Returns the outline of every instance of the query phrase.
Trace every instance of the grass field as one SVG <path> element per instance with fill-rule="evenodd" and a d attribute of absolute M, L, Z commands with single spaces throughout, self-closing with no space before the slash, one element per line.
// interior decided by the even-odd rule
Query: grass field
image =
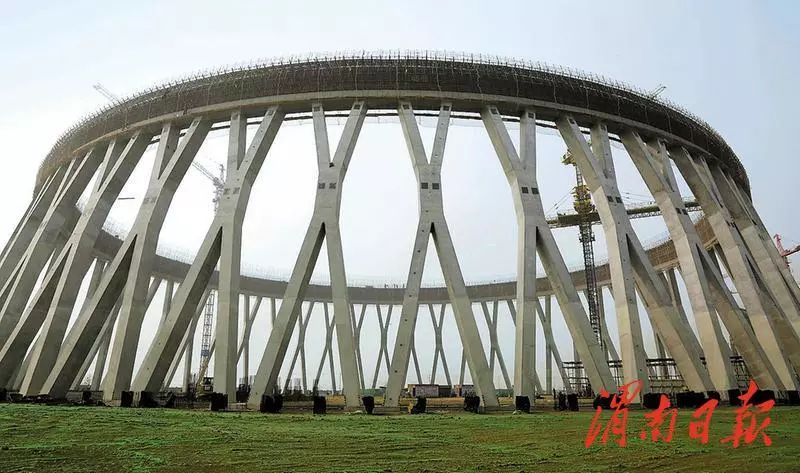
<path fill-rule="evenodd" d="M 632 471 L 775 472 L 800 471 L 800 408 L 774 408 L 771 413 L 772 423 L 768 430 L 774 445 L 742 446 L 736 449 L 718 442 L 730 433 L 734 422 L 734 410 L 720 407 L 714 415 L 710 443 L 704 446 L 688 438 L 688 424 L 692 411 L 681 411 L 671 444 L 654 444 L 640 440 L 637 435 L 644 424 L 644 411 L 632 410 L 629 417 L 629 446 L 624 449 L 612 444 L 584 449 L 583 442 L 593 413 L 558 413 L 544 410 L 528 415 L 497 414 L 493 415 L 439 414 L 384 416 L 341 414 L 324 416 L 244 413 L 212 413 L 206 411 L 70 407 L 0 404 L 0 472 L 21 471 L 156 471 L 160 472 L 265 471 L 396 471 L 572 471 Z"/>

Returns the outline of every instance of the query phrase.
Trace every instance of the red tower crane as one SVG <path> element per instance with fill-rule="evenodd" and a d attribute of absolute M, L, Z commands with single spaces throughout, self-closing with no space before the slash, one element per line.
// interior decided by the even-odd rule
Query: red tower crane
<path fill-rule="evenodd" d="M 800 244 L 788 249 L 785 249 L 782 244 L 782 238 L 779 234 L 775 234 L 774 237 L 777 249 L 778 249 L 779 253 L 784 260 L 788 268 L 789 265 L 788 256 L 800 252 Z"/>

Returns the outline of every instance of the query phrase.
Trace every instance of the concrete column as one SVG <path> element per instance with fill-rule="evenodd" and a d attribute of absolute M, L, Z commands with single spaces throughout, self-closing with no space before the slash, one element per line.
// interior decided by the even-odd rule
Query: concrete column
<path fill-rule="evenodd" d="M 413 335 L 410 342 L 411 348 L 411 357 L 413 361 L 417 378 L 417 383 L 422 385 L 423 381 L 419 363 L 415 346 L 415 340 Z M 463 374 L 465 367 L 463 359 L 462 361 L 461 372 L 462 380 L 463 378 Z"/>
<path fill-rule="evenodd" d="M 100 390 L 101 383 L 105 368 L 113 330 L 113 325 L 117 318 L 121 304 L 121 299 L 118 299 L 117 305 L 112 310 L 112 317 L 108 319 L 109 323 L 101 335 L 99 345 L 96 354 L 95 368 L 94 369 L 91 385 L 91 390 L 96 391 Z"/>
<path fill-rule="evenodd" d="M 334 317 L 347 408 L 357 407 L 361 404 L 360 388 L 354 343 L 353 329 L 349 312 L 350 308 L 339 227 L 339 218 L 343 181 L 368 108 L 364 102 L 356 101 L 352 106 L 337 148 L 331 161 L 327 130 L 322 104 L 312 104 L 312 110 L 318 161 L 318 181 L 314 212 L 286 291 L 251 390 L 249 407 L 256 408 L 262 394 L 272 389 L 276 382 L 291 336 L 291 330 L 296 322 L 298 308 L 304 295 L 317 260 L 323 239 L 326 241 L 334 307 Z"/>
<path fill-rule="evenodd" d="M 620 360 L 619 356 L 614 343 L 610 335 L 606 321 L 606 316 L 604 306 L 603 291 L 605 286 L 598 287 L 598 312 L 599 312 L 602 329 L 602 335 L 604 338 L 606 352 L 608 360 Z"/>
<path fill-rule="evenodd" d="M 678 257 L 682 275 L 686 284 L 689 299 L 697 327 L 707 367 L 716 391 L 723 393 L 737 386 L 734 372 L 730 360 L 730 351 L 727 346 L 717 317 L 712 294 L 703 265 L 705 249 L 685 208 L 664 142 L 660 140 L 652 140 L 647 146 L 635 130 L 627 130 L 622 135 L 623 144 L 656 201 L 667 226 Z M 674 301 L 679 303 L 680 297 L 675 286 L 672 291 Z M 674 279 L 674 268 L 667 274 Z M 683 304 L 676 304 L 681 310 Z"/>
<path fill-rule="evenodd" d="M 183 282 L 174 296 L 171 309 L 163 325 L 158 330 L 132 386 L 134 391 L 153 391 L 163 384 L 169 361 L 178 353 L 178 345 L 207 286 L 218 262 L 220 266 L 220 282 L 218 314 L 216 334 L 223 338 L 215 337 L 221 347 L 215 356 L 215 390 L 228 395 L 232 403 L 235 394 L 238 329 L 238 320 L 240 237 L 234 228 L 241 228 L 253 184 L 283 121 L 283 112 L 276 107 L 271 107 L 265 114 L 246 151 L 242 153 L 240 142 L 243 137 L 236 135 L 241 129 L 246 118 L 238 111 L 231 115 L 233 135 L 238 137 L 229 143 L 229 154 L 233 155 L 229 163 L 224 190 L 217 206 L 217 211 L 197 254 Z"/>
<path fill-rule="evenodd" d="M 326 359 L 329 361 L 330 375 L 331 377 L 332 391 L 336 393 L 336 381 L 333 362 L 332 345 L 333 332 L 335 327 L 335 321 L 331 321 L 328 310 L 328 304 L 327 302 L 323 304 L 326 332 L 325 344 L 317 373 L 314 380 L 313 386 L 318 387 L 322 372 L 323 371 Z"/>
<path fill-rule="evenodd" d="M 794 350 L 800 341 L 797 336 L 800 332 L 800 291 L 788 268 L 777 252 L 776 247 L 751 202 L 727 174 L 714 165 L 711 170 L 723 201 L 730 213 L 758 269 L 769 294 L 795 332 L 793 340 L 782 339 L 787 350 Z M 795 369 L 800 370 L 800 366 L 792 359 Z"/>
<path fill-rule="evenodd" d="M 106 265 L 106 261 L 98 259 L 94 262 L 91 278 L 85 299 L 83 305 L 89 300 L 98 286 Z M 92 361 L 95 357 L 100 345 L 96 343 L 89 355 L 82 366 L 78 374 L 72 384 L 69 390 L 75 390 L 82 381 L 88 371 Z M 30 360 L 31 355 L 30 352 L 26 358 L 26 371 Z M 38 345 L 41 334 L 34 343 Z M 17 390 L 21 384 L 22 380 L 20 377 Z M 104 332 L 101 338 L 105 338 L 105 329 Z"/>
<path fill-rule="evenodd" d="M 205 302 L 210 294 L 210 289 L 207 289 L 196 306 L 195 311 L 190 324 L 184 335 L 171 365 L 165 378 L 163 385 L 168 385 L 174 377 L 180 364 L 181 354 L 183 354 L 184 362 L 184 370 L 183 375 L 182 388 L 188 392 L 192 381 L 192 369 L 194 349 L 194 341 L 197 325 L 205 307 Z"/>
<path fill-rule="evenodd" d="M 81 284 L 93 260 L 94 245 L 110 210 L 135 166 L 144 152 L 151 138 L 149 134 L 137 132 L 128 140 L 122 139 L 113 141 L 108 147 L 93 188 L 85 208 L 66 243 L 54 257 L 53 263 L 9 339 L 7 344 L 0 353 L 0 367 L 7 363 L 13 364 L 24 355 L 37 331 L 41 334 L 38 342 L 31 351 L 29 366 L 19 391 L 27 395 L 38 394 L 42 384 L 52 368 L 65 335 Z"/>
<path fill-rule="evenodd" d="M 452 382 L 447 363 L 443 346 L 443 325 L 446 307 L 446 304 L 442 304 L 440 309 L 439 318 L 437 324 L 435 313 L 432 304 L 428 304 L 428 306 L 435 338 L 435 349 L 430 383 L 434 385 L 438 364 L 437 364 L 439 357 L 441 359 L 447 385 L 452 386 Z"/>
<path fill-rule="evenodd" d="M 260 307 L 263 298 L 260 296 L 255 296 L 255 301 L 251 309 L 250 298 L 249 294 L 244 296 L 245 305 L 244 310 L 245 318 L 245 322 L 242 339 L 236 355 L 237 361 L 243 358 L 243 367 L 245 382 L 245 384 L 249 384 L 249 354 L 251 333 L 254 321 Z"/>
<path fill-rule="evenodd" d="M 490 317 L 489 312 L 486 302 L 482 300 L 481 305 L 486 323 L 488 328 L 490 339 L 490 344 L 489 369 L 494 377 L 494 361 L 497 360 L 499 366 L 507 389 L 512 389 L 512 387 L 500 347 L 497 335 L 498 311 L 498 300 L 493 301 L 493 309 Z M 535 363 L 533 363 L 534 373 L 528 376 L 535 377 Z"/>
<path fill-rule="evenodd" d="M 306 332 L 315 302 L 311 300 L 308 304 L 307 311 L 304 319 L 301 314 L 297 320 L 298 330 L 297 346 L 293 355 L 288 372 L 287 379 L 284 386 L 284 391 L 288 390 L 290 379 L 294 372 L 294 368 L 299 357 L 301 364 L 302 387 L 304 391 L 308 391 L 307 384 L 306 362 L 305 351 L 305 344 Z"/>
<path fill-rule="evenodd" d="M 781 353 L 781 348 L 766 308 L 764 295 L 760 291 L 754 267 L 750 265 L 745 245 L 734 225 L 732 218 L 724 205 L 704 159 L 693 157 L 682 147 L 670 148 L 670 154 L 703 210 L 722 249 L 721 255 L 728 263 L 730 272 L 747 313 L 735 312 L 738 307 L 729 291 L 715 262 L 709 257 L 705 259 L 704 268 L 715 293 L 715 306 L 720 307 L 728 306 L 738 316 L 728 317 L 730 310 L 719 311 L 731 337 L 732 342 L 742 354 L 754 379 L 764 389 L 780 390 L 797 388 L 796 382 L 787 361 Z"/>
<path fill-rule="evenodd" d="M 376 363 L 372 385 L 372 389 L 376 389 L 377 381 L 380 369 L 381 363 L 384 359 L 388 375 L 390 369 L 390 362 L 388 352 L 388 329 L 390 324 L 393 305 L 389 305 L 387 316 L 384 324 L 380 303 L 375 305 L 377 312 L 380 330 L 380 342 L 379 355 Z"/>
<path fill-rule="evenodd" d="M 65 178 L 67 170 L 71 165 L 65 165 L 60 167 L 49 177 L 45 181 L 34 196 L 25 213 L 15 229 L 0 255 L 0 287 L 4 287 L 24 255 L 37 232 L 43 223 Z M 7 294 L 1 294 L 0 299 L 0 307 L 4 302 Z"/>
<path fill-rule="evenodd" d="M 3 303 L 0 309 L 0 345 L 6 345 L 11 338 L 16 338 L 17 334 L 12 334 L 20 319 L 42 271 L 54 250 L 59 232 L 70 232 L 76 221 L 72 217 L 76 202 L 94 175 L 104 156 L 106 145 L 98 144 L 82 157 L 74 159 L 69 165 L 52 201 L 45 214 L 42 221 L 31 238 L 21 258 L 17 258 L 10 277 L 3 281 L 0 293 Z M 0 372 L 7 373 L 13 371 L 22 360 L 41 323 L 40 319 L 33 334 L 26 338 L 22 355 L 16 353 L 19 349 L 13 350 L 13 366 L 2 366 Z M 60 260 L 48 273 L 51 279 L 58 281 L 58 277 L 63 269 L 63 264 Z M 49 292 L 49 298 L 55 289 L 54 284 L 44 285 L 42 292 Z M 91 260 L 89 260 L 81 275 L 85 275 Z M 9 252 L 8 264 L 12 263 L 12 256 Z M 46 306 L 38 310 L 47 310 Z M 1 385 L 7 380 L 0 380 Z"/>
<path fill-rule="evenodd" d="M 79 384 L 83 381 L 93 361 L 97 358 L 97 362 L 95 368 L 95 375 L 100 377 L 104 371 L 111 340 L 114 328 L 120 309 L 122 301 L 118 298 L 111 312 L 110 316 L 104 324 L 98 337 L 94 342 L 90 351 L 83 363 L 70 389 L 76 389 Z M 146 303 L 149 306 L 153 299 L 161 281 L 160 279 L 154 279 L 150 286 Z M 91 286 L 94 282 L 95 272 L 92 276 L 93 280 L 90 283 L 90 288 L 84 301 L 81 310 L 85 308 L 96 290 L 96 285 L 93 290 Z M 100 390 L 100 385 L 99 383 L 93 390 Z M 102 276 L 99 273 L 97 286 Z M 93 380 L 91 386 L 95 386 Z M 98 369 L 101 374 L 97 375 Z"/>
<path fill-rule="evenodd" d="M 459 385 L 460 383 L 463 387 L 465 381 L 466 359 L 466 354 L 464 349 L 462 347 L 462 352 L 460 368 Z"/>
<path fill-rule="evenodd" d="M 456 324 L 477 394 L 487 407 L 496 407 L 498 403 L 493 381 L 482 345 L 471 303 L 466 291 L 466 287 L 444 214 L 441 192 L 441 170 L 447 133 L 449 126 L 451 105 L 447 103 L 441 104 L 430 162 L 425 150 L 411 104 L 407 102 L 401 102 L 398 107 L 398 113 L 412 164 L 417 179 L 419 202 L 419 222 L 404 296 L 402 309 L 385 398 L 385 406 L 397 407 L 401 390 L 407 378 L 410 350 L 418 312 L 420 287 L 429 237 L 433 239 L 454 313 Z"/>
<path fill-rule="evenodd" d="M 553 351 L 554 347 L 551 343 L 551 341 L 546 340 L 546 387 L 546 391 L 549 395 L 553 390 L 552 365 Z M 551 323 L 552 319 L 552 311 L 551 313 L 552 300 L 551 296 L 545 296 L 545 308 L 543 316 L 542 325 L 544 334 L 548 332 L 552 333 Z"/>
<path fill-rule="evenodd" d="M 481 111 L 482 119 L 510 185 L 517 215 L 518 231 L 518 267 L 515 357 L 515 395 L 531 395 L 532 375 L 535 371 L 534 367 L 524 365 L 532 360 L 530 352 L 535 346 L 535 323 L 531 321 L 539 304 L 535 291 L 536 269 L 535 258 L 538 254 L 558 301 L 573 340 L 584 363 L 585 370 L 593 386 L 597 389 L 615 390 L 614 381 L 603 350 L 595 338 L 588 317 L 544 215 L 535 170 L 536 157 L 535 140 L 536 126 L 534 109 L 525 109 L 520 120 L 520 149 L 518 153 L 514 146 L 497 108 L 491 105 Z"/>
<path fill-rule="evenodd" d="M 174 282 L 171 280 L 165 280 L 165 291 L 162 308 L 162 315 L 160 319 L 159 326 L 163 325 L 164 321 L 165 321 L 171 307 L 172 300 L 174 292 Z"/>
<path fill-rule="evenodd" d="M 40 391 L 57 398 L 64 396 L 80 365 L 109 315 L 111 309 L 119 295 L 123 293 L 123 302 L 112 351 L 104 393 L 105 399 L 118 398 L 121 390 L 128 388 L 144 312 L 143 305 L 160 230 L 175 191 L 211 126 L 210 121 L 198 117 L 190 126 L 181 142 L 177 144 L 179 130 L 171 124 L 164 125 L 148 190 L 131 230 L 104 274 L 101 284 L 84 312 L 80 314 L 75 324 L 78 330 L 74 332 L 74 337 L 67 337 L 50 374 Z"/>
<path fill-rule="evenodd" d="M 365 384 L 363 362 L 360 346 L 361 335 L 361 331 L 367 306 L 367 304 L 362 304 L 360 314 L 357 321 L 355 317 L 355 309 L 353 304 L 351 302 L 351 313 L 353 318 L 354 336 L 355 347 L 358 367 L 360 387 L 362 390 L 366 389 Z"/>
<path fill-rule="evenodd" d="M 534 367 L 534 369 L 532 376 L 534 380 L 535 389 L 535 393 L 542 393 L 543 389 L 541 384 L 540 379 L 536 370 L 536 363 L 534 358 L 534 362 L 530 365 Z M 513 300 L 507 300 L 506 302 L 509 312 L 511 318 L 512 324 L 516 325 L 516 309 Z M 543 325 L 544 328 L 544 322 Z"/>
<path fill-rule="evenodd" d="M 714 386 L 701 360 L 699 343 L 691 330 L 675 311 L 670 303 L 668 294 L 652 265 L 631 224 L 620 195 L 616 180 L 606 127 L 601 122 L 592 126 L 592 148 L 590 148 L 574 119 L 569 116 L 563 116 L 556 121 L 559 130 L 584 178 L 591 193 L 608 241 L 609 261 L 620 339 L 624 382 L 642 380 L 642 394 L 650 391 L 644 346 L 636 298 L 636 287 L 639 288 L 653 327 L 657 330 L 672 355 L 689 389 L 698 392 L 713 391 Z"/>

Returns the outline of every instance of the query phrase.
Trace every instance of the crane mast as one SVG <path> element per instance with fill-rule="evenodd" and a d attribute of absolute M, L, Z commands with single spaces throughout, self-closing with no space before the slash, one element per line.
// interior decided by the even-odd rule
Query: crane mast
<path fill-rule="evenodd" d="M 563 164 L 574 165 L 576 174 L 576 185 L 573 190 L 574 204 L 574 209 L 578 215 L 579 240 L 582 248 L 584 263 L 584 272 L 586 283 L 586 294 L 590 324 L 597 340 L 605 354 L 605 348 L 598 306 L 598 291 L 593 246 L 595 238 L 592 228 L 592 214 L 596 211 L 588 188 L 585 184 L 583 177 L 570 152 L 568 150 L 562 159 Z"/>
<path fill-rule="evenodd" d="M 211 357 L 211 350 L 214 314 L 216 307 L 216 291 L 211 290 L 206 301 L 203 318 L 201 346 L 200 368 L 196 382 L 196 389 L 205 384 L 205 377 Z M 219 164 L 219 177 L 215 176 L 207 169 L 198 163 L 193 161 L 192 166 L 212 182 L 214 189 L 213 199 L 214 213 L 216 214 L 223 191 L 224 191 L 225 169 L 223 165 Z"/>

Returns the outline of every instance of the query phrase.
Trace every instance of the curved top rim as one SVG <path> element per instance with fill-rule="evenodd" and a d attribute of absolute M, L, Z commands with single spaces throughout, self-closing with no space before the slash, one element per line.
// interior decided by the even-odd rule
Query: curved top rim
<path fill-rule="evenodd" d="M 423 50 L 389 51 L 382 50 L 372 51 L 363 50 L 335 52 L 313 53 L 266 58 L 199 70 L 193 73 L 170 79 L 134 92 L 114 101 L 81 119 L 65 131 L 56 141 L 51 150 L 40 165 L 40 181 L 43 169 L 58 157 L 72 152 L 76 147 L 70 142 L 87 127 L 101 121 L 116 110 L 128 108 L 159 95 L 164 95 L 172 91 L 179 92 L 188 86 L 212 79 L 218 79 L 252 71 L 265 70 L 285 66 L 302 66 L 332 64 L 344 61 L 354 61 L 361 65 L 369 65 L 368 62 L 391 61 L 397 65 L 423 62 L 442 63 L 465 66 L 483 66 L 514 73 L 532 73 L 557 78 L 577 81 L 572 85 L 598 86 L 629 95 L 643 106 L 657 109 L 662 108 L 683 117 L 704 132 L 713 143 L 726 156 L 714 156 L 723 161 L 733 172 L 733 177 L 749 192 L 749 180 L 740 160 L 718 132 L 705 121 L 686 109 L 665 98 L 651 96 L 643 89 L 600 75 L 573 68 L 554 65 L 539 61 L 533 61 L 496 55 L 474 54 L 460 52 Z"/>

